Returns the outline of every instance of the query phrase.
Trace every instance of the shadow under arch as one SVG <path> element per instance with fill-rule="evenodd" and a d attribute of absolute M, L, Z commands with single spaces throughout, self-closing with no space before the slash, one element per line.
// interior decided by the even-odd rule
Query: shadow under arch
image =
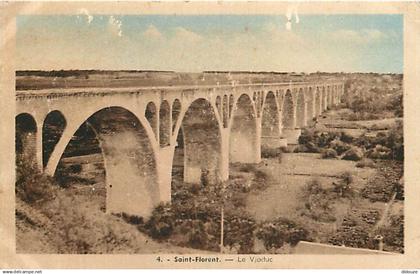
<path fill-rule="evenodd" d="M 229 158 L 232 163 L 238 162 L 243 163 L 256 163 L 258 160 L 258 152 L 257 145 L 258 147 L 257 132 L 257 123 L 255 111 L 252 100 L 247 94 L 242 94 L 238 99 L 233 115 L 230 131 Z"/>
<path fill-rule="evenodd" d="M 63 114 L 59 110 L 55 110 L 48 113 L 45 118 L 43 123 L 42 134 L 42 149 L 43 155 L 42 159 L 43 163 L 43 167 L 45 168 L 54 149 L 57 144 L 62 136 L 67 124 L 66 120 Z"/>
<path fill-rule="evenodd" d="M 27 113 L 20 113 L 15 118 L 15 156 L 16 166 L 26 168 L 23 166 L 29 166 L 36 167 L 37 163 L 36 156 L 36 140 L 37 126 L 36 121 L 32 115 Z"/>
<path fill-rule="evenodd" d="M 303 90 L 301 89 L 299 89 L 297 97 L 297 101 L 296 118 L 296 126 L 300 128 L 302 128 L 306 126 L 306 117 L 307 113 L 306 112 L 305 99 L 305 95 Z"/>
<path fill-rule="evenodd" d="M 315 96 L 314 91 L 311 86 L 310 86 L 307 94 L 308 98 L 306 107 L 307 107 L 306 113 L 307 115 L 307 122 L 312 121 L 315 115 L 314 105 L 315 101 Z"/>
<path fill-rule="evenodd" d="M 262 111 L 261 130 L 261 146 L 267 148 L 279 147 L 280 133 L 281 135 L 280 124 L 280 113 L 276 98 L 273 92 L 271 91 L 267 93 L 263 107 Z"/>
<path fill-rule="evenodd" d="M 103 164 L 105 172 L 105 179 L 100 187 L 107 194 L 104 203 L 107 213 L 123 213 L 146 217 L 150 216 L 153 209 L 160 201 L 156 161 L 151 142 L 144 126 L 134 114 L 125 108 L 115 106 L 104 108 L 95 112 L 81 124 L 67 145 L 60 159 L 55 175 L 57 177 L 70 166 L 70 173 L 75 171 L 73 167 L 78 163 L 80 167 L 75 172 L 80 174 L 86 171 L 84 163 L 95 165 Z"/>
<path fill-rule="evenodd" d="M 282 116 L 282 123 L 283 129 L 292 129 L 296 126 L 295 125 L 294 104 L 292 95 L 290 90 L 287 90 L 284 97 L 283 101 Z"/>
<path fill-rule="evenodd" d="M 322 93 L 321 95 L 321 91 L 317 86 L 316 90 L 315 99 L 315 117 L 319 116 L 320 115 L 322 111 L 321 110 L 321 99 Z"/>
<path fill-rule="evenodd" d="M 182 180 L 179 175 L 177 179 L 187 183 L 201 183 L 203 184 L 216 182 L 220 180 L 221 154 L 221 126 L 216 117 L 216 111 L 213 107 L 210 102 L 203 98 L 199 98 L 192 102 L 183 116 L 182 121 L 177 133 L 177 144 L 175 148 L 174 158 L 174 162 L 180 169 L 179 165 L 183 165 L 183 169 Z M 173 168 L 172 174 L 175 173 Z"/>

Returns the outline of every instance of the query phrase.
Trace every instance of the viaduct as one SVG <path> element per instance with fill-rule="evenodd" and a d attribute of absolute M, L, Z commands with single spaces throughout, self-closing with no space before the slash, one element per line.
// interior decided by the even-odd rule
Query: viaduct
<path fill-rule="evenodd" d="M 323 80 L 322 83 L 308 82 L 264 84 L 240 84 L 209 86 L 176 86 L 166 87 L 53 89 L 18 91 L 16 96 L 17 112 L 16 119 L 17 141 L 22 145 L 17 155 L 28 155 L 41 171 L 51 176 L 55 174 L 59 161 L 76 131 L 86 122 L 93 129 L 100 144 L 106 171 L 106 212 L 124 213 L 147 217 L 158 203 L 171 201 L 171 175 L 174 155 L 178 134 L 182 136 L 184 150 L 184 181 L 188 183 L 199 182 L 203 172 L 213 181 L 223 181 L 228 179 L 230 162 L 257 163 L 261 161 L 261 146 L 281 147 L 290 144 L 296 144 L 302 128 L 310 121 L 329 107 L 339 103 L 344 92 L 344 81 Z M 45 124 L 53 114 L 62 118 L 62 130 L 53 145 L 53 149 L 46 154 L 43 145 L 43 131 Z"/>

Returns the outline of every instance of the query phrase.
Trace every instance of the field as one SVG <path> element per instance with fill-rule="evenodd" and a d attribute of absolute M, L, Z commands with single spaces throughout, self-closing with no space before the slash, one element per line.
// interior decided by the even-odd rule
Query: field
<path fill-rule="evenodd" d="M 18 167 L 16 215 L 17 237 L 17 251 L 25 253 L 183 253 L 213 252 L 238 253 L 291 253 L 299 240 L 404 253 L 404 206 L 403 169 L 404 151 L 402 125 L 402 75 L 354 74 L 342 74 L 346 79 L 346 96 L 340 106 L 329 110 L 304 130 L 298 145 L 264 152 L 262 162 L 255 165 L 231 163 L 229 181 L 219 185 L 208 185 L 204 178 L 200 185 L 182 183 L 182 155 L 176 154 L 172 183 L 172 204 L 162 204 L 156 208 L 150 219 L 146 220 L 139 216 L 105 214 L 105 172 L 102 158 L 93 134 L 84 139 L 74 138 L 75 143 L 61 161 L 57 178 L 47 178 L 28 167 Z M 317 74 L 309 75 L 272 74 L 220 73 L 184 74 L 148 72 L 88 73 L 73 72 L 68 75 L 58 71 L 58 81 L 52 82 L 50 78 L 38 73 L 19 73 L 17 87 L 22 90 L 40 87 L 76 87 L 80 85 L 97 86 L 99 82 L 107 86 L 155 85 L 210 84 L 236 82 L 278 82 L 286 79 L 307 80 L 340 75 Z M 220 247 L 222 211 L 224 225 L 223 248 Z"/>

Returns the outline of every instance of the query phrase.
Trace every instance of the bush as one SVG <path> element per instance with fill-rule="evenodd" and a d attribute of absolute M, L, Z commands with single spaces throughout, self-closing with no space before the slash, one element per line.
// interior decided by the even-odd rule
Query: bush
<path fill-rule="evenodd" d="M 304 129 L 301 133 L 298 139 L 298 143 L 304 145 L 310 142 L 313 142 L 314 140 L 315 131 L 313 130 L 308 129 Z"/>
<path fill-rule="evenodd" d="M 335 139 L 329 145 L 330 148 L 336 151 L 337 154 L 340 155 L 342 154 L 351 148 L 351 145 L 347 144 L 342 141 Z"/>
<path fill-rule="evenodd" d="M 345 198 L 350 198 L 354 196 L 354 191 L 351 186 L 354 182 L 354 178 L 352 174 L 348 172 L 344 172 L 340 177 L 342 178 L 337 183 L 333 182 L 333 191 L 339 195 L 339 197 Z"/>
<path fill-rule="evenodd" d="M 195 248 L 199 248 L 206 249 L 208 240 L 208 235 L 205 230 L 204 223 L 198 220 L 194 220 L 192 223 L 192 227 L 188 234 L 188 241 L 191 247 Z"/>
<path fill-rule="evenodd" d="M 354 137 L 350 135 L 343 131 L 342 133 L 341 131 L 340 141 L 347 143 L 349 143 L 349 144 L 353 142 L 354 141 Z"/>
<path fill-rule="evenodd" d="M 362 159 L 364 155 L 363 156 L 363 152 L 361 149 L 354 146 L 353 146 L 343 154 L 342 159 L 346 160 L 357 161 L 361 160 Z"/>
<path fill-rule="evenodd" d="M 53 178 L 45 174 L 41 174 L 34 164 L 22 160 L 17 163 L 16 176 L 16 186 L 15 190 L 16 194 L 24 201 L 28 203 L 42 203 L 54 199 L 54 190 L 53 188 L 54 182 Z"/>
<path fill-rule="evenodd" d="M 296 153 L 308 153 L 309 151 L 309 150 L 306 145 L 304 145 L 300 144 L 296 146 L 293 152 Z"/>
<path fill-rule="evenodd" d="M 330 222 L 337 221 L 333 213 L 334 210 L 331 205 L 331 199 L 327 190 L 322 187 L 318 179 L 313 179 L 304 186 L 302 190 L 302 200 L 305 201 L 304 208 L 301 208 L 301 214 L 309 217 L 317 221 L 324 222 Z"/>
<path fill-rule="evenodd" d="M 323 156 L 321 157 L 325 159 L 328 158 L 335 158 L 337 157 L 337 153 L 334 149 L 330 148 L 329 148 L 322 150 L 321 156 Z"/>
<path fill-rule="evenodd" d="M 258 226 L 256 233 L 256 238 L 263 240 L 266 250 L 269 250 L 273 248 L 277 249 L 281 247 L 286 243 L 291 244 L 289 245 L 294 246 L 301 240 L 307 240 L 309 233 L 306 229 L 287 219 L 283 218 L 279 218 L 272 221 L 268 221 L 263 223 Z"/>
<path fill-rule="evenodd" d="M 161 204 L 154 209 L 150 218 L 145 225 L 145 227 L 148 231 L 151 236 L 156 239 L 166 239 L 171 235 L 174 228 L 175 217 L 172 209 L 170 204 Z"/>
<path fill-rule="evenodd" d="M 392 152 L 390 148 L 378 144 L 378 145 L 374 146 L 376 147 L 367 151 L 367 155 L 369 158 L 378 159 L 391 159 L 392 157 Z"/>
<path fill-rule="evenodd" d="M 370 168 L 375 168 L 376 166 L 374 161 L 370 159 L 366 158 L 364 158 L 362 159 L 356 163 L 356 167 L 361 168 L 369 167 Z"/>
<path fill-rule="evenodd" d="M 280 158 L 281 160 L 282 153 L 282 149 L 280 148 L 274 148 L 264 147 L 264 145 L 261 149 L 261 157 L 264 158 Z"/>

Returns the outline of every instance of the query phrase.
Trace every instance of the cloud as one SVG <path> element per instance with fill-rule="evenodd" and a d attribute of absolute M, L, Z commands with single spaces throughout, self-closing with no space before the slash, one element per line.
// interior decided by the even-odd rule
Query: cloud
<path fill-rule="evenodd" d="M 198 34 L 192 31 L 186 29 L 182 27 L 176 27 L 175 30 L 174 39 L 186 42 L 197 42 L 202 41 L 203 38 Z"/>
<path fill-rule="evenodd" d="M 79 9 L 78 13 L 80 14 L 82 14 L 77 16 L 78 18 L 85 17 L 85 18 L 87 22 L 87 24 L 89 24 L 93 21 L 94 17 L 91 15 L 90 14 L 87 9 L 83 8 L 82 8 L 80 9 Z"/>
<path fill-rule="evenodd" d="M 146 38 L 153 39 L 159 39 L 163 38 L 163 36 L 161 32 L 160 32 L 158 28 L 151 24 L 152 25 L 149 25 L 147 29 L 143 32 L 143 34 Z"/>
<path fill-rule="evenodd" d="M 376 29 L 365 29 L 355 30 L 342 29 L 335 31 L 328 34 L 329 37 L 334 40 L 343 42 L 348 43 L 348 42 L 358 44 L 367 44 L 380 41 L 384 39 L 388 38 L 388 35 L 381 31 Z"/>
<path fill-rule="evenodd" d="M 121 20 L 117 19 L 113 16 L 110 16 L 108 22 L 109 29 L 111 32 L 112 33 L 120 37 L 122 36 L 122 31 L 121 26 L 122 28 L 122 24 Z"/>

